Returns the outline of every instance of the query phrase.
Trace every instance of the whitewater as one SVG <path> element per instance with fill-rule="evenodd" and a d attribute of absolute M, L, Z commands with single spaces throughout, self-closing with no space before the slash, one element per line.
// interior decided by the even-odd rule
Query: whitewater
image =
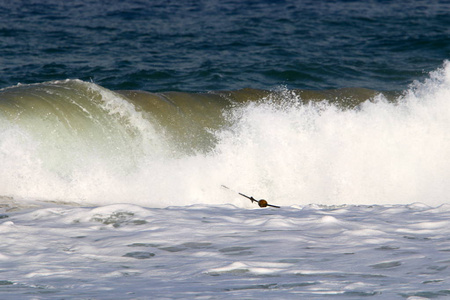
<path fill-rule="evenodd" d="M 414 83 L 402 93 L 392 94 L 362 89 L 347 89 L 318 92 L 283 88 L 270 91 L 248 89 L 205 93 L 152 93 L 131 90 L 113 91 L 91 82 L 67 80 L 13 86 L 0 90 L 0 209 L 0 263 L 0 295 L 2 299 L 223 299 L 264 298 L 287 299 L 427 299 L 449 297 L 450 208 L 448 204 L 450 165 L 449 153 L 450 143 L 450 63 L 446 62 L 423 81 Z M 265 199 L 281 208 L 260 208 L 239 193 Z"/>

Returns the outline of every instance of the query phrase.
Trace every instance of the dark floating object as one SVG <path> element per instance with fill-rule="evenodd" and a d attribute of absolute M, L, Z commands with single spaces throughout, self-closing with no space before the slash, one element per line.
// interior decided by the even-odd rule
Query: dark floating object
<path fill-rule="evenodd" d="M 247 198 L 253 202 L 251 203 L 255 202 L 261 207 L 267 207 L 280 208 L 280 206 L 273 205 L 269 204 L 266 200 L 263 199 L 257 200 L 252 197 L 246 195 L 239 192 L 236 192 L 240 195 Z M 227 189 L 230 190 L 232 190 L 231 189 L 224 185 L 221 186 Z"/>

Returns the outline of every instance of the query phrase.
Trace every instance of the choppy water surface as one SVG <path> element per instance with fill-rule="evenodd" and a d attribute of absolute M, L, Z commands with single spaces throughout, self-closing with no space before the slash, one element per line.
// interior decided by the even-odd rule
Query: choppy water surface
<path fill-rule="evenodd" d="M 32 299 L 90 298 L 97 299 L 146 299 L 150 298 L 190 299 L 235 299 L 259 297 L 322 299 L 362 299 L 431 299 L 448 297 L 450 291 L 446 285 L 449 275 L 449 210 L 447 206 L 435 208 L 417 204 L 402 206 L 350 206 L 328 207 L 313 206 L 246 210 L 232 206 L 199 206 L 152 209 L 123 204 L 89 208 L 79 208 L 51 205 L 34 209 L 27 212 L 3 214 L 0 229 L 2 236 L 1 254 L 0 258 L 2 266 L 0 291 L 3 299 L 27 298 Z"/>
<path fill-rule="evenodd" d="M 294 88 L 317 89 L 361 87 L 379 90 L 403 90 L 413 79 L 422 78 L 448 58 L 450 50 L 448 22 L 450 4 L 446 1 L 370 1 L 362 4 L 358 1 L 204 1 L 172 2 L 154 0 L 150 1 L 94 2 L 79 0 L 70 2 L 52 1 L 3 1 L 0 5 L 0 39 L 2 43 L 0 50 L 0 86 L 75 78 L 94 81 L 110 89 L 135 89 L 151 91 L 185 91 L 230 90 L 245 88 L 271 89 L 281 84 Z"/>

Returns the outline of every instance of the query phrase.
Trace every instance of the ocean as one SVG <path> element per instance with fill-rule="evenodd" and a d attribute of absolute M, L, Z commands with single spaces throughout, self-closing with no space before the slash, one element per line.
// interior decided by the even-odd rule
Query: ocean
<path fill-rule="evenodd" d="M 324 1 L 155 1 L 58 1 L 26 0 L 0 2 L 0 299 L 405 299 L 414 300 L 450 297 L 450 204 L 450 131 L 450 1 L 420 1 Z M 258 207 L 259 199 L 266 199 L 270 206 Z"/>

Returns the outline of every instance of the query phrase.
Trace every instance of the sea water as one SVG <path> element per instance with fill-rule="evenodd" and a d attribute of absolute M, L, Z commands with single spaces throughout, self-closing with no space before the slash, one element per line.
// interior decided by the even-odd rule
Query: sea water
<path fill-rule="evenodd" d="M 204 2 L 128 1 L 123 3 L 38 1 L 26 1 L 0 4 L 0 232 L 0 299 L 217 299 L 270 298 L 281 299 L 425 299 L 449 297 L 449 215 L 450 135 L 450 73 L 448 32 L 449 4 L 445 1 L 369 1 L 210 1 Z M 281 208 L 261 208 L 245 196 L 263 199 Z"/>

